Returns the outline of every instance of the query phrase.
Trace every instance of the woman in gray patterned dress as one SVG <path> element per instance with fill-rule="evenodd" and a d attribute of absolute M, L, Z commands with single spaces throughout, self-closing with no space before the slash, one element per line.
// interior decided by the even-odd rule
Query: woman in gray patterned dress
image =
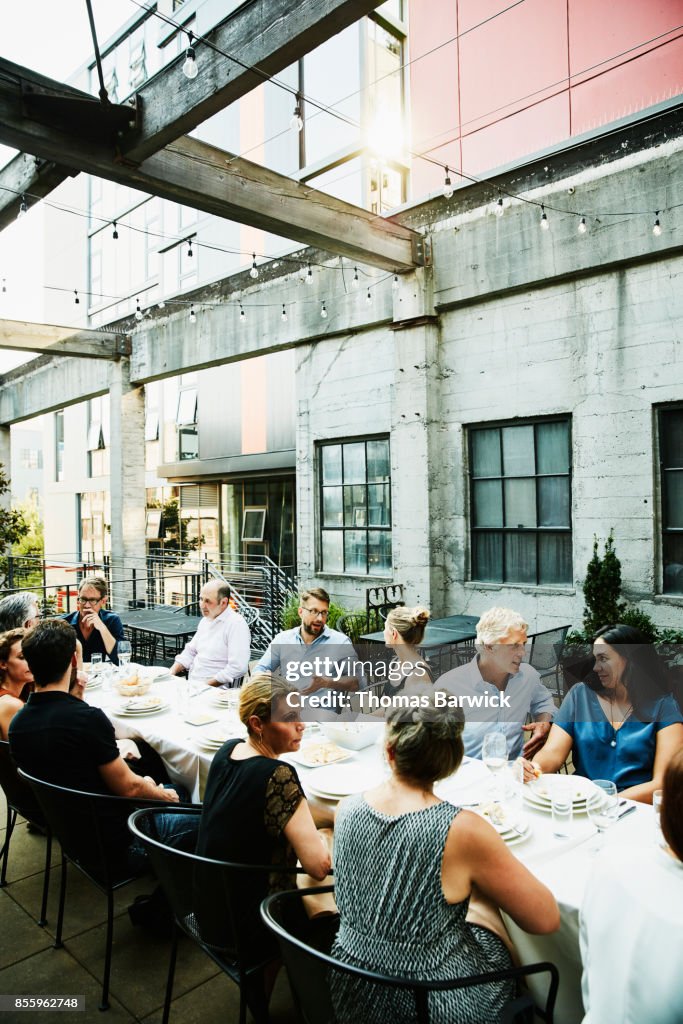
<path fill-rule="evenodd" d="M 349 963 L 408 979 L 447 979 L 510 967 L 509 953 L 500 936 L 466 920 L 472 889 L 508 913 L 526 931 L 541 935 L 559 928 L 559 912 L 552 894 L 512 855 L 493 827 L 478 815 L 441 801 L 433 792 L 433 783 L 453 773 L 462 762 L 462 712 L 428 707 L 405 719 L 406 711 L 390 715 L 384 742 L 392 776 L 383 784 L 341 804 L 336 815 L 334 865 L 340 924 L 332 955 Z M 372 985 L 336 971 L 329 977 L 338 1024 L 400 1024 L 416 1019 L 412 994 Z M 430 994 L 430 1020 L 444 1024 L 494 1024 L 512 993 L 512 983 L 501 983 Z"/>

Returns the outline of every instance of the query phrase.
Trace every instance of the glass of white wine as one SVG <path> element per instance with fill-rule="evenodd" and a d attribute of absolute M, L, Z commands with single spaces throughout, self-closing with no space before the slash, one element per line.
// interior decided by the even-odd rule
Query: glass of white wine
<path fill-rule="evenodd" d="M 483 737 L 482 752 L 482 760 L 493 776 L 494 780 L 494 794 L 497 790 L 496 781 L 499 777 L 501 772 L 507 768 L 507 762 L 508 755 L 506 735 L 499 731 L 490 731 Z"/>
<path fill-rule="evenodd" d="M 607 828 L 616 823 L 619 805 L 616 784 L 610 780 L 593 780 L 592 784 L 594 788 L 589 794 L 587 800 L 587 811 L 589 819 L 597 830 L 597 838 L 591 852 L 598 852 L 604 846 L 604 834 Z"/>

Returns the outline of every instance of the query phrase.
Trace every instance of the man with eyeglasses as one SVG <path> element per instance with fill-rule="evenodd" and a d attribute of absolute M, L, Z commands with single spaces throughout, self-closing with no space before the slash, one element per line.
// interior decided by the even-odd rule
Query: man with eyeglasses
<path fill-rule="evenodd" d="M 552 695 L 544 685 L 536 669 L 524 661 L 526 648 L 528 625 L 519 614 L 510 609 L 495 607 L 483 613 L 477 624 L 476 648 L 478 653 L 470 662 L 446 673 L 437 680 L 436 687 L 459 697 L 466 721 L 462 736 L 466 756 L 481 759 L 484 735 L 491 731 L 501 731 L 506 735 L 509 759 L 515 759 L 521 755 L 530 759 L 545 743 L 556 708 Z M 534 721 L 524 724 L 529 713 Z"/>
<path fill-rule="evenodd" d="M 300 626 L 278 633 L 256 666 L 254 673 L 269 672 L 281 674 L 305 696 L 320 692 L 320 696 L 334 692 L 342 694 L 355 692 L 365 684 L 362 676 L 354 676 L 342 671 L 345 665 L 350 669 L 350 660 L 355 654 L 351 640 L 346 635 L 327 626 L 330 600 L 329 594 L 323 588 L 312 588 L 301 592 L 298 612 L 301 622 Z M 338 666 L 327 674 L 314 674 L 310 668 L 323 662 L 336 662 Z M 332 711 L 345 710 L 343 698 L 341 703 L 333 704 Z"/>
<path fill-rule="evenodd" d="M 101 654 L 104 661 L 107 657 L 118 666 L 118 655 L 117 650 L 118 642 L 124 639 L 123 625 L 118 615 L 105 609 L 107 594 L 107 584 L 104 576 L 92 575 L 81 582 L 78 593 L 78 610 L 62 616 L 74 629 L 82 645 L 84 661 L 89 662 L 93 654 Z"/>

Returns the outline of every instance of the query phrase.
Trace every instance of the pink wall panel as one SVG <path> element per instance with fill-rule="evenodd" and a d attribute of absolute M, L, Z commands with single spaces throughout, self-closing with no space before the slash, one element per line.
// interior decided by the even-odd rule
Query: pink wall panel
<path fill-rule="evenodd" d="M 683 0 L 619 0 L 618 5 L 612 0 L 569 0 L 569 32 L 570 68 L 572 76 L 578 75 L 585 70 L 671 30 L 683 24 Z M 631 53 L 617 59 L 622 61 L 632 57 Z"/>
<path fill-rule="evenodd" d="M 459 115 L 457 42 L 441 45 L 456 36 L 458 31 L 457 10 L 454 0 L 429 0 L 429 16 L 425 17 L 424 0 L 411 0 L 408 11 L 410 58 L 409 104 L 411 116 L 409 149 L 414 153 L 429 151 L 429 156 L 457 168 L 460 164 L 460 147 L 456 137 Z M 443 181 L 443 171 L 424 160 L 417 159 L 412 162 L 412 190 L 414 195 L 422 195 L 440 188 Z M 433 53 L 429 53 L 436 47 L 440 47 Z M 419 59 L 424 53 L 429 55 Z"/>
<path fill-rule="evenodd" d="M 569 120 L 567 92 L 517 113 L 486 128 L 462 138 L 463 171 L 476 175 L 547 147 L 567 138 Z"/>
<path fill-rule="evenodd" d="M 572 134 L 579 134 L 592 128 L 629 115 L 636 111 L 655 104 L 683 92 L 683 38 L 658 48 L 628 63 L 611 69 L 571 89 Z"/>

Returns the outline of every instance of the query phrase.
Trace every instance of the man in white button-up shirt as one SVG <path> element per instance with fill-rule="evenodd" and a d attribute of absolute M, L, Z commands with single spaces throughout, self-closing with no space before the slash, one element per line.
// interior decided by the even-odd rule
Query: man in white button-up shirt
<path fill-rule="evenodd" d="M 194 636 L 177 657 L 170 671 L 174 675 L 186 674 L 194 681 L 199 681 L 211 686 L 231 686 L 247 672 L 250 656 L 251 633 L 243 617 L 229 607 L 230 587 L 224 581 L 214 580 L 205 584 L 200 593 L 200 606 L 203 617 Z"/>

